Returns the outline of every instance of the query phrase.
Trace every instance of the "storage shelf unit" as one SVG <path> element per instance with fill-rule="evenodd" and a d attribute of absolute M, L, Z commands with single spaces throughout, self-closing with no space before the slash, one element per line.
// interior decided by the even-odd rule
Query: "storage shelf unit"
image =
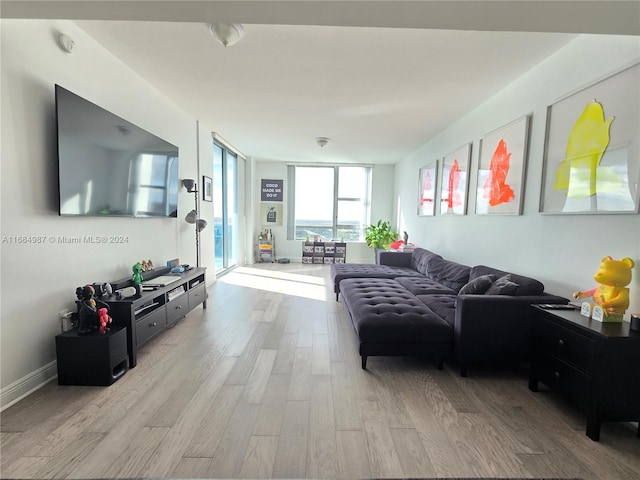
<path fill-rule="evenodd" d="M 275 240 L 272 236 L 270 240 L 266 240 L 260 239 L 258 245 L 258 256 L 260 262 L 275 262 Z"/>
<path fill-rule="evenodd" d="M 346 243 L 342 242 L 303 242 L 302 263 L 307 264 L 322 264 L 345 263 L 346 257 Z"/>
<path fill-rule="evenodd" d="M 201 304 L 206 308 L 206 286 L 205 268 L 194 268 L 179 275 L 179 280 L 151 291 L 144 291 L 138 296 L 117 300 L 115 296 L 104 298 L 111 308 L 110 313 L 114 325 L 126 327 L 127 341 L 127 350 L 129 357 L 129 367 L 134 368 L 137 362 L 137 349 L 167 328 L 174 326 L 178 320 Z"/>

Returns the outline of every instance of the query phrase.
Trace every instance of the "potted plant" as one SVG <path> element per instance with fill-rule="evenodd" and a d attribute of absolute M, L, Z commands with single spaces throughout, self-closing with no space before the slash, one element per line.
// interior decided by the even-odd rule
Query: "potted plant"
<path fill-rule="evenodd" d="M 376 263 L 379 263 L 379 256 L 381 252 L 389 249 L 390 244 L 397 240 L 398 236 L 398 233 L 392 230 L 390 222 L 379 220 L 376 224 L 369 225 L 365 230 L 365 239 L 366 243 L 369 247 L 374 248 L 375 253 Z"/>

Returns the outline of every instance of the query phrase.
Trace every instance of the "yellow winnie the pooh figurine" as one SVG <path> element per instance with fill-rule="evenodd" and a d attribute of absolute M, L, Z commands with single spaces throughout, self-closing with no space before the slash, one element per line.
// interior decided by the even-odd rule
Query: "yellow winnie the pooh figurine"
<path fill-rule="evenodd" d="M 625 287 L 631 282 L 631 270 L 634 266 L 634 261 L 630 258 L 624 258 L 620 260 L 614 260 L 612 257 L 608 256 L 602 259 L 598 270 L 594 276 L 595 281 L 600 285 L 588 291 L 578 291 L 573 294 L 574 298 L 579 299 L 592 296 L 595 303 L 601 306 L 605 314 L 605 321 L 612 322 L 621 322 L 624 314 L 629 306 L 629 289 Z"/>

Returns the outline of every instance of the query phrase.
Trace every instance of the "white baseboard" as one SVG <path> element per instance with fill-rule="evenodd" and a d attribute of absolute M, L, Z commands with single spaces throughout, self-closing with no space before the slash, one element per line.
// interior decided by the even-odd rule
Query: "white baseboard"
<path fill-rule="evenodd" d="M 0 412 L 14 404 L 40 388 L 51 381 L 57 378 L 57 362 L 54 360 L 48 364 L 29 374 L 4 388 L 0 392 Z"/>

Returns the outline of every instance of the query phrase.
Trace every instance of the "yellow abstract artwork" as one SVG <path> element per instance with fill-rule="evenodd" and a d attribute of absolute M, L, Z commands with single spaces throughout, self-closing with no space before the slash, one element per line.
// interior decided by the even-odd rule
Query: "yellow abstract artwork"
<path fill-rule="evenodd" d="M 567 190 L 567 198 L 584 198 L 594 195 L 599 192 L 604 194 L 603 189 L 610 191 L 615 191 L 623 186 L 623 179 L 609 167 L 600 166 L 601 159 L 609 144 L 609 133 L 611 125 L 614 120 L 613 116 L 605 120 L 603 106 L 594 99 L 589 102 L 571 129 L 567 142 L 564 161 L 563 159 L 557 167 L 554 189 L 559 190 Z"/>

